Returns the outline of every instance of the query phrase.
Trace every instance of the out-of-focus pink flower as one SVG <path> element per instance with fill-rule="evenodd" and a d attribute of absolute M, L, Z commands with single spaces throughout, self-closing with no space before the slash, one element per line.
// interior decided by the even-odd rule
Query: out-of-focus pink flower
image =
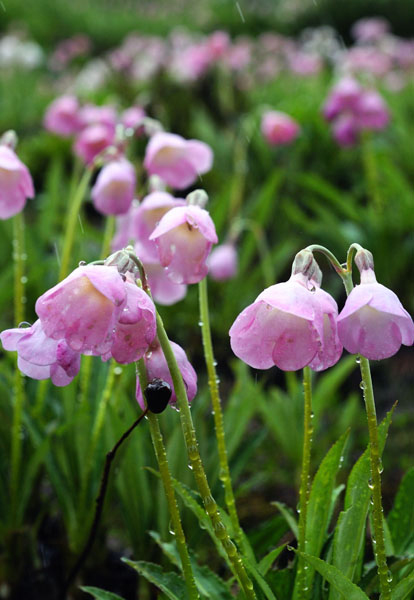
<path fill-rule="evenodd" d="M 414 324 L 409 314 L 403 307 L 397 296 L 393 291 L 378 283 L 372 268 L 361 271 L 361 283 L 354 288 L 349 295 L 337 321 L 339 338 L 346 350 L 354 354 L 358 353 L 371 360 L 379 360 L 387 358 L 395 354 L 402 344 L 410 346 L 414 343 Z"/>
<path fill-rule="evenodd" d="M 341 113 L 345 111 L 354 111 L 356 108 L 360 99 L 363 89 L 357 80 L 351 77 L 343 77 L 332 89 L 323 107 L 323 113 L 326 120 L 330 121 L 337 117 Z"/>
<path fill-rule="evenodd" d="M 132 225 L 137 211 L 139 207 L 139 204 L 137 200 L 133 200 L 131 207 L 127 213 L 116 218 L 116 232 L 112 241 L 111 246 L 112 251 L 114 252 L 126 247 L 129 243 L 134 243 L 135 239 L 134 231 Z"/>
<path fill-rule="evenodd" d="M 353 37 L 359 42 L 370 42 L 375 41 L 383 37 L 387 33 L 389 32 L 390 28 L 389 22 L 385 19 L 381 17 L 371 17 L 360 19 L 354 23 L 351 30 Z"/>
<path fill-rule="evenodd" d="M 156 324 L 155 307 L 149 296 L 133 282 L 125 281 L 126 298 L 126 302 L 115 327 L 113 342 L 110 349 L 106 354 L 102 356 L 102 360 L 107 360 L 113 357 L 118 363 L 127 364 L 139 360 L 144 354 L 155 337 L 156 333 Z"/>
<path fill-rule="evenodd" d="M 169 133 L 159 132 L 152 137 L 147 145 L 144 162 L 144 166 L 147 170 L 149 174 L 154 174 L 158 175 L 169 185 L 177 189 L 183 189 L 195 182 L 198 176 L 205 173 L 211 169 L 213 160 L 213 154 L 211 148 L 206 144 L 197 140 L 186 140 L 178 135 Z"/>
<path fill-rule="evenodd" d="M 130 129 L 134 129 L 136 135 L 140 135 L 143 130 L 142 126 L 142 122 L 146 114 L 143 108 L 138 106 L 134 106 L 127 109 L 122 113 L 121 118 L 121 122 L 125 128 Z"/>
<path fill-rule="evenodd" d="M 208 270 L 206 260 L 213 244 L 218 242 L 214 224 L 208 212 L 198 206 L 184 206 L 173 208 L 164 215 L 155 229 L 150 236 L 149 240 L 156 240 L 160 261 L 167 271 L 170 278 L 176 283 L 197 283 L 206 276 Z"/>
<path fill-rule="evenodd" d="M 158 378 L 168 383 L 171 387 L 172 393 L 169 403 L 173 406 L 177 400 L 172 380 L 165 357 L 159 344 L 154 343 L 144 356 L 144 360 L 147 371 L 148 381 Z M 186 387 L 188 400 L 190 402 L 193 400 L 197 392 L 197 376 L 195 371 L 188 359 L 184 350 L 176 343 L 170 341 L 177 362 Z M 139 381 L 137 377 L 136 398 L 141 408 L 145 410 L 145 405 Z"/>
<path fill-rule="evenodd" d="M 376 90 L 366 90 L 361 96 L 358 103 L 357 110 L 358 124 L 361 129 L 380 130 L 386 127 L 389 121 L 389 111 L 381 95 Z"/>
<path fill-rule="evenodd" d="M 34 379 L 40 380 L 50 378 L 55 386 L 64 386 L 69 384 L 79 371 L 80 367 L 80 354 L 72 350 L 63 339 L 58 340 L 47 337 L 42 328 L 41 323 L 38 319 L 30 328 L 16 328 L 3 331 L 0 336 L 3 346 L 7 351 L 18 351 L 18 367 L 22 373 Z"/>
<path fill-rule="evenodd" d="M 214 32 L 208 37 L 207 42 L 207 46 L 209 50 L 211 56 L 214 61 L 224 56 L 231 44 L 229 35 L 227 32 L 218 30 Z"/>
<path fill-rule="evenodd" d="M 99 106 L 91 104 L 87 104 L 80 109 L 79 113 L 79 117 L 82 127 L 87 127 L 93 125 L 103 125 L 115 133 L 115 129 L 117 121 L 117 114 L 115 108 L 109 105 Z"/>
<path fill-rule="evenodd" d="M 350 49 L 349 49 L 343 60 L 345 68 L 355 73 L 358 72 L 363 72 L 370 73 L 378 77 L 382 77 L 392 69 L 392 60 L 390 56 L 379 48 L 373 47 L 355 47 Z"/>
<path fill-rule="evenodd" d="M 279 111 L 269 111 L 263 114 L 261 125 L 261 131 L 267 142 L 272 145 L 285 145 L 289 144 L 295 140 L 299 134 L 300 128 L 296 121 L 286 114 Z"/>
<path fill-rule="evenodd" d="M 79 131 L 82 125 L 79 116 L 79 103 L 77 98 L 73 96 L 61 96 L 52 102 L 47 109 L 44 120 L 44 125 L 46 129 L 61 136 L 66 137 L 72 136 Z"/>
<path fill-rule="evenodd" d="M 118 215 L 127 213 L 131 205 L 134 196 L 136 181 L 136 176 L 134 167 L 127 159 L 123 158 L 108 163 L 102 168 L 92 189 L 91 194 L 95 207 L 100 212 L 107 215 Z"/>
<path fill-rule="evenodd" d="M 115 327 L 125 306 L 127 296 L 124 282 L 116 267 L 108 266 L 87 265 L 79 267 L 72 272 L 67 278 L 46 292 L 37 300 L 35 309 L 39 317 L 45 334 L 55 340 L 65 339 L 70 348 L 76 352 L 89 353 L 95 355 L 102 355 L 109 351 L 113 343 Z"/>
<path fill-rule="evenodd" d="M 226 243 L 216 247 L 216 248 L 212 251 L 207 260 L 208 270 L 209 268 L 209 274 L 214 280 L 223 281 L 231 279 L 236 275 L 238 264 L 238 258 L 235 246 L 231 243 Z"/>
<path fill-rule="evenodd" d="M 226 54 L 224 58 L 226 63 L 229 67 L 235 71 L 241 71 L 248 66 L 252 59 L 252 45 L 250 41 L 246 38 L 239 38 L 236 42 L 231 45 Z"/>
<path fill-rule="evenodd" d="M 74 148 L 75 154 L 81 158 L 85 163 L 89 164 L 104 150 L 114 143 L 115 136 L 115 132 L 112 128 L 102 124 L 97 124 L 88 126 L 80 132 L 75 141 Z"/>
<path fill-rule="evenodd" d="M 339 359 L 341 348 L 336 333 L 335 304 L 333 299 L 327 300 L 326 295 L 310 291 L 302 274 L 292 275 L 289 281 L 271 286 L 263 291 L 252 305 L 247 307 L 237 318 L 230 330 L 231 346 L 234 353 L 250 366 L 260 369 L 266 369 L 275 365 L 286 371 L 297 370 L 309 365 L 319 370 L 327 368 Z"/>
<path fill-rule="evenodd" d="M 358 126 L 358 122 L 354 115 L 349 113 L 344 113 L 337 118 L 334 122 L 332 128 L 333 135 L 335 139 L 340 146 L 347 147 L 353 146 L 357 142 L 359 129 Z"/>
<path fill-rule="evenodd" d="M 29 170 L 20 160 L 12 149 L 5 145 L 0 145 L 0 219 L 8 219 L 23 210 L 27 198 L 34 198 L 34 189 L 32 179 Z"/>
<path fill-rule="evenodd" d="M 321 71 L 323 64 L 321 58 L 317 55 L 304 52 L 298 50 L 288 54 L 288 62 L 290 70 L 294 73 L 305 76 L 317 74 Z"/>

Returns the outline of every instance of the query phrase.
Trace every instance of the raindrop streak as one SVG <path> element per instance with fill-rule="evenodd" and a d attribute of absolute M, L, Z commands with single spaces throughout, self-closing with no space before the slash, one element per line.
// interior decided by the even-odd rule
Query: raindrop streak
<path fill-rule="evenodd" d="M 240 15 L 242 22 L 245 23 L 245 20 L 244 15 L 238 2 L 236 2 L 236 6 Z"/>

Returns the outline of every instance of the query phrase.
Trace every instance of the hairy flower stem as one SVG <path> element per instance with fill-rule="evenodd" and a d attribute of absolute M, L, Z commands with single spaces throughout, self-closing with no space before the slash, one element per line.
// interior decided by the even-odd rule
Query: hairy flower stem
<path fill-rule="evenodd" d="M 76 226 L 78 222 L 80 208 L 88 186 L 92 175 L 92 169 L 87 168 L 82 177 L 74 194 L 70 199 L 66 221 L 67 225 L 63 245 L 59 275 L 59 282 L 68 275 L 75 233 Z"/>
<path fill-rule="evenodd" d="M 374 395 L 369 360 L 362 356 L 358 356 L 362 380 L 361 385 L 363 393 L 368 423 L 371 479 L 369 484 L 372 494 L 372 511 L 374 535 L 373 540 L 374 551 L 380 586 L 380 600 L 391 600 L 391 589 L 385 549 L 385 541 L 383 523 L 383 513 L 381 493 L 381 476 L 382 468 L 379 450 L 378 433 Z M 362 247 L 357 244 L 352 244 L 348 252 L 346 268 L 342 267 L 334 256 L 325 247 L 313 245 L 307 248 L 312 251 L 317 250 L 326 255 L 343 281 L 347 295 L 353 290 L 352 269 L 352 261 L 354 254 Z"/>
<path fill-rule="evenodd" d="M 147 417 L 149 424 L 150 433 L 167 501 L 178 551 L 180 556 L 183 574 L 187 589 L 189 600 L 199 600 L 199 594 L 197 589 L 189 555 L 175 494 L 162 435 L 157 415 L 149 411 Z M 139 378 L 141 390 L 145 390 L 148 382 L 145 364 L 142 358 L 137 363 L 137 371 Z"/>
<path fill-rule="evenodd" d="M 170 371 L 177 399 L 181 423 L 190 465 L 193 471 L 197 486 L 200 493 L 205 510 L 211 520 L 216 537 L 220 540 L 227 555 L 232 568 L 240 583 L 245 595 L 248 600 L 256 600 L 256 595 L 251 581 L 248 576 L 244 565 L 235 545 L 231 540 L 221 517 L 216 503 L 211 493 L 200 455 L 196 435 L 188 402 L 185 386 L 161 318 L 157 311 L 157 332 L 159 341 L 166 359 L 167 364 Z"/>
<path fill-rule="evenodd" d="M 208 302 L 207 278 L 206 277 L 198 283 L 199 293 L 199 300 L 200 320 L 204 353 L 208 376 L 208 382 L 212 404 L 219 458 L 219 462 L 220 468 L 219 477 L 224 487 L 225 500 L 234 531 L 237 543 L 241 548 L 243 541 L 243 537 L 238 517 L 233 489 L 231 479 L 226 446 L 223 415 L 214 358 L 211 333 Z"/>
<path fill-rule="evenodd" d="M 22 447 L 21 430 L 25 400 L 25 393 L 23 377 L 16 364 L 14 379 L 14 393 L 13 416 L 11 435 L 11 456 L 10 479 L 10 496 L 11 518 L 12 524 L 17 525 L 17 506 L 18 488 L 20 476 Z M 14 317 L 15 325 L 17 326 L 24 321 L 24 307 L 25 297 L 24 286 L 25 282 L 24 275 L 25 247 L 24 249 L 24 219 L 22 211 L 13 217 L 13 248 L 14 270 Z"/>
<path fill-rule="evenodd" d="M 299 533 L 298 540 L 298 552 L 306 552 L 305 544 L 306 538 L 307 511 L 310 489 L 310 466 L 311 448 L 313 428 L 312 421 L 313 416 L 312 411 L 312 393 L 311 370 L 309 367 L 304 367 L 303 372 L 304 404 L 304 429 L 303 448 L 300 493 L 300 502 L 299 506 L 300 510 L 298 528 Z M 294 598 L 298 600 L 304 600 L 308 596 L 307 592 L 306 573 L 304 559 L 299 554 L 296 577 Z"/>

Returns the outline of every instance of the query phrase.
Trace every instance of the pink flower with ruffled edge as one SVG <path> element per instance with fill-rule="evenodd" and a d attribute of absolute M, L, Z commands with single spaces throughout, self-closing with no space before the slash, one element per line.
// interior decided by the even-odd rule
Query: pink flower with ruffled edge
<path fill-rule="evenodd" d="M 237 318 L 230 330 L 231 346 L 234 353 L 250 366 L 259 369 L 266 369 L 275 365 L 286 371 L 298 370 L 309 364 L 319 370 L 327 368 L 338 361 L 343 348 L 338 343 L 333 299 L 328 301 L 326 292 L 321 296 L 317 289 L 313 292 L 309 289 L 307 280 L 300 274 L 295 274 L 286 282 L 274 285 L 264 290 L 258 297 L 255 302 L 246 308 Z"/>
<path fill-rule="evenodd" d="M 139 360 L 144 354 L 155 337 L 156 333 L 156 320 L 155 307 L 153 302 L 148 295 L 133 282 L 125 281 L 126 298 L 126 302 L 124 307 L 120 314 L 114 330 L 113 342 L 110 349 L 106 354 L 102 356 L 102 360 L 109 360 L 112 356 L 118 363 L 127 364 Z"/>
<path fill-rule="evenodd" d="M 27 328 L 16 328 L 3 331 L 0 336 L 3 346 L 7 351 L 18 351 L 18 367 L 22 373 L 34 379 L 40 380 L 50 378 L 55 386 L 67 386 L 80 370 L 80 354 L 72 350 L 63 339 L 57 340 L 48 337 L 43 330 L 39 319 L 31 327 Z"/>
<path fill-rule="evenodd" d="M 149 240 L 155 240 L 162 266 L 166 267 L 169 277 L 176 283 L 196 283 L 205 277 L 208 271 L 206 260 L 213 244 L 218 242 L 214 224 L 208 212 L 198 206 L 191 205 L 173 208 L 166 213 L 150 236 Z"/>
<path fill-rule="evenodd" d="M 177 400 L 172 380 L 165 357 L 161 348 L 158 344 L 154 344 L 144 356 L 144 359 L 147 371 L 148 381 L 158 378 L 168 383 L 171 387 L 172 393 L 169 403 L 173 405 Z M 175 343 L 170 341 L 171 346 L 176 359 L 187 390 L 188 401 L 191 402 L 194 398 L 197 392 L 197 376 L 195 371 L 188 359 L 186 354 L 182 347 Z M 136 394 L 136 398 L 141 408 L 145 411 L 145 405 L 139 381 L 137 377 Z"/>
<path fill-rule="evenodd" d="M 44 125 L 46 129 L 63 137 L 68 137 L 73 135 L 79 131 L 82 125 L 79 115 L 79 111 L 80 109 L 78 99 L 74 96 L 60 96 L 52 102 L 47 109 L 44 120 Z"/>
<path fill-rule="evenodd" d="M 285 145 L 289 144 L 295 140 L 299 134 L 300 128 L 296 121 L 286 114 L 279 111 L 269 111 L 263 114 L 261 125 L 261 131 L 267 142 L 272 145 Z"/>
<path fill-rule="evenodd" d="M 26 198 L 34 198 L 34 191 L 33 182 L 29 170 L 20 160 L 12 149 L 5 145 L 0 145 L 0 219 L 7 219 L 22 211 L 26 203 Z"/>
<path fill-rule="evenodd" d="M 411 317 L 403 307 L 396 294 L 392 291 L 376 281 L 375 272 L 371 269 L 364 269 L 361 273 L 361 283 L 353 288 L 346 301 L 345 305 L 338 318 L 338 332 L 340 340 L 347 351 L 354 354 L 358 353 L 371 360 L 379 360 L 387 358 L 395 354 L 402 344 L 409 346 L 414 343 L 414 325 Z"/>
<path fill-rule="evenodd" d="M 108 163 L 102 168 L 92 189 L 91 195 L 95 208 L 100 212 L 106 215 L 118 215 L 127 213 L 132 203 L 134 196 L 136 181 L 136 176 L 134 167 L 128 160 L 124 158 L 119 159 Z"/>
<path fill-rule="evenodd" d="M 40 319 L 45 334 L 55 340 L 65 339 L 70 348 L 76 352 L 89 353 L 95 355 L 101 355 L 110 351 L 114 338 L 114 331 L 126 302 L 126 291 L 125 284 L 116 267 L 110 267 L 94 265 L 80 266 L 72 272 L 68 277 L 45 293 L 37 300 L 35 309 Z"/>
<path fill-rule="evenodd" d="M 75 154 L 88 164 L 92 163 L 95 158 L 104 150 L 114 143 L 115 137 L 115 130 L 103 124 L 94 124 L 88 126 L 81 131 L 77 137 L 73 147 Z"/>
<path fill-rule="evenodd" d="M 223 281 L 233 278 L 237 274 L 238 260 L 238 256 L 234 244 L 230 243 L 225 243 L 212 250 L 212 251 L 207 260 L 208 270 L 209 268 L 209 274 L 214 280 Z"/>
<path fill-rule="evenodd" d="M 206 144 L 197 140 L 186 140 L 178 135 L 169 133 L 159 132 L 152 137 L 147 145 L 144 162 L 144 166 L 147 170 L 149 174 L 157 174 L 170 186 L 177 189 L 182 189 L 186 188 L 195 182 L 198 176 L 205 173 L 211 169 L 213 161 L 213 154 L 211 148 Z"/>

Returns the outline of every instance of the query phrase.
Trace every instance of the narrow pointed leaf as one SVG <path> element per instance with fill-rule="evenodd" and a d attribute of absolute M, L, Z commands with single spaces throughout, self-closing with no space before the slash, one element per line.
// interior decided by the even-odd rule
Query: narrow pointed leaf
<path fill-rule="evenodd" d="M 90 594 L 92 596 L 97 600 L 124 600 L 123 598 L 111 592 L 94 587 L 90 586 L 84 586 L 79 589 L 85 592 Z"/>
<path fill-rule="evenodd" d="M 297 521 L 288 507 L 280 502 L 276 501 L 271 503 L 272 505 L 277 507 L 289 526 L 296 539 L 298 539 L 298 525 Z"/>
<path fill-rule="evenodd" d="M 171 600 L 185 600 L 187 597 L 187 593 L 185 584 L 182 578 L 175 572 L 164 572 L 160 566 L 153 563 L 142 561 L 133 561 L 123 558 L 122 560 L 137 571 L 142 576 L 159 589 Z"/>
<path fill-rule="evenodd" d="M 410 595 L 414 588 L 414 575 L 409 575 L 411 576 L 407 577 L 399 582 L 392 591 L 391 598 L 393 600 L 409 600 Z"/>
<path fill-rule="evenodd" d="M 387 520 L 392 537 L 395 549 L 397 555 L 403 554 L 406 550 L 408 545 L 412 538 L 414 530 L 414 505 L 413 501 L 414 495 L 414 468 L 412 468 L 404 475 L 395 498 L 393 507 L 388 516 Z"/>
<path fill-rule="evenodd" d="M 284 549 L 287 546 L 284 544 L 272 550 L 259 562 L 258 567 L 259 571 L 264 577 L 268 571 L 273 563 Z"/>

